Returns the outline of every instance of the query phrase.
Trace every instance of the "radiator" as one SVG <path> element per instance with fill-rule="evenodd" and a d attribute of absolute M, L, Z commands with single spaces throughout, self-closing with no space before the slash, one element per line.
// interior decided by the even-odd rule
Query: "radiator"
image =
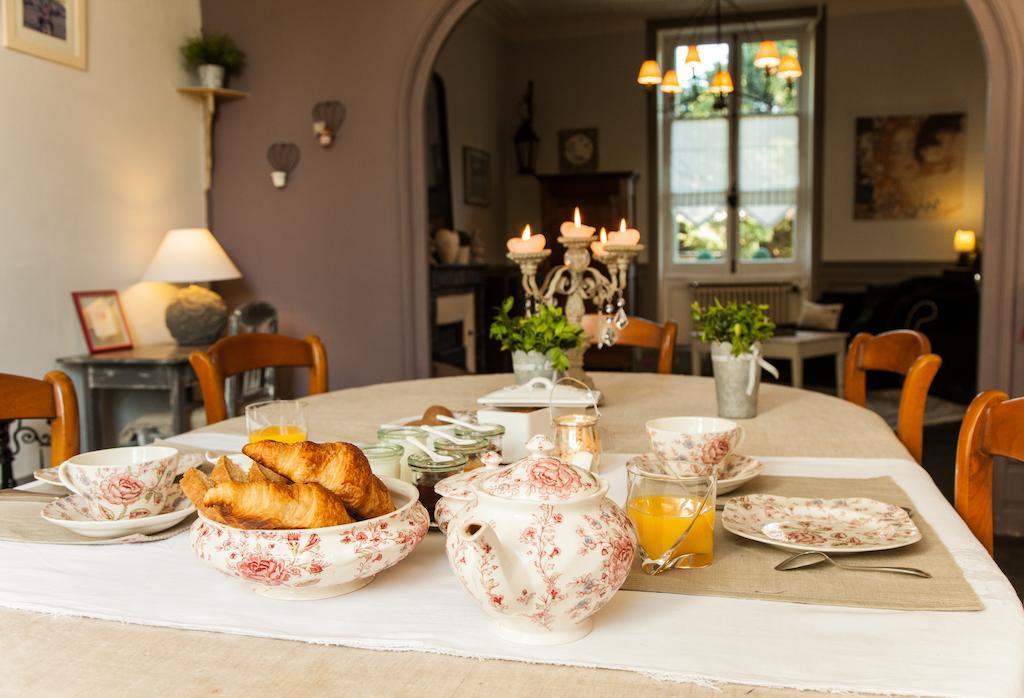
<path fill-rule="evenodd" d="M 791 282 L 773 283 L 741 283 L 723 284 L 691 282 L 692 297 L 702 308 L 712 305 L 716 299 L 725 304 L 731 302 L 750 302 L 769 306 L 767 313 L 775 324 L 794 323 L 795 319 L 793 312 L 794 299 L 800 292 L 800 288 Z"/>

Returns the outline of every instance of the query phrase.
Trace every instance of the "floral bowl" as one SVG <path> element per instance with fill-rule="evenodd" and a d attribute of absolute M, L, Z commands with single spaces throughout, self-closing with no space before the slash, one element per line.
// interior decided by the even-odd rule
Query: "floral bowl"
<path fill-rule="evenodd" d="M 272 530 L 240 529 L 206 519 L 201 513 L 189 532 L 191 547 L 198 557 L 220 571 L 248 582 L 256 593 L 275 598 L 302 600 L 321 599 L 356 591 L 372 581 L 375 575 L 404 559 L 424 538 L 429 526 L 428 512 L 419 502 L 416 487 L 393 478 L 382 478 L 391 493 L 397 510 L 386 515 L 344 525 L 310 529 Z"/>

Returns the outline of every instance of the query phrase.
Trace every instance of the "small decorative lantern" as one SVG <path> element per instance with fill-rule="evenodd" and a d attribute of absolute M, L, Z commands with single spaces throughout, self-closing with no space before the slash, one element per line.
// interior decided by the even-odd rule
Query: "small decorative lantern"
<path fill-rule="evenodd" d="M 271 144 L 267 152 L 267 158 L 272 168 L 271 179 L 274 187 L 280 189 L 286 186 L 288 177 L 297 164 L 300 158 L 300 151 L 296 144 L 288 142 L 279 142 Z"/>
<path fill-rule="evenodd" d="M 341 102 L 334 100 L 318 102 L 314 107 L 312 112 L 313 120 L 313 133 L 322 147 L 327 148 L 331 146 L 338 131 L 346 115 L 346 111 Z"/>
<path fill-rule="evenodd" d="M 586 391 L 594 409 L 594 414 L 570 413 L 552 417 L 551 422 L 554 432 L 554 446 L 555 456 L 563 462 L 581 467 L 592 472 L 598 472 L 601 452 L 601 445 L 597 426 L 600 415 L 595 394 L 584 382 L 566 376 L 553 383 L 556 385 L 564 381 L 571 381 L 578 384 Z M 554 385 L 552 389 L 552 399 L 554 396 Z M 549 411 L 551 406 L 549 401 Z"/>
<path fill-rule="evenodd" d="M 536 173 L 535 169 L 537 148 L 539 139 L 532 125 L 533 111 L 533 82 L 529 80 L 526 94 L 521 100 L 519 107 L 522 120 L 514 136 L 515 149 L 518 173 L 522 175 L 532 175 Z"/>

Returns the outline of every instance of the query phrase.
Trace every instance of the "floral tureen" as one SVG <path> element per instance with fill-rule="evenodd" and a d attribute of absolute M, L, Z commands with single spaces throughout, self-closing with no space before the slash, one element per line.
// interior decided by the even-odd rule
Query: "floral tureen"
<path fill-rule="evenodd" d="M 507 639 L 532 644 L 555 644 L 573 641 L 590 633 L 593 615 L 605 605 L 624 582 L 632 564 L 637 538 L 624 512 L 606 496 L 608 484 L 587 471 L 546 455 L 552 444 L 544 437 L 534 437 L 527 446 L 533 453 L 517 463 L 469 483 L 476 499 L 467 503 L 448 523 L 447 554 L 458 579 L 497 623 L 498 632 Z"/>

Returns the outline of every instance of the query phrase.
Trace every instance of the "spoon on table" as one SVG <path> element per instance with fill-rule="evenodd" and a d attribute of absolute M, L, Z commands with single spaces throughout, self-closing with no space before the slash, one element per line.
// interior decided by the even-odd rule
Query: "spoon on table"
<path fill-rule="evenodd" d="M 431 434 L 449 441 L 457 445 L 471 445 L 477 442 L 475 439 L 471 439 L 455 436 L 438 428 L 427 425 L 422 425 L 420 428 Z"/>
<path fill-rule="evenodd" d="M 824 553 L 815 551 L 809 551 L 796 554 L 784 560 L 774 567 L 777 571 L 790 571 L 817 565 L 826 561 L 841 569 L 851 571 L 867 571 L 899 573 L 926 578 L 932 578 L 931 574 L 916 568 L 889 566 L 860 566 L 841 563 Z"/>
<path fill-rule="evenodd" d="M 475 424 L 444 415 L 437 415 L 437 419 L 458 426 L 479 432 L 485 432 L 489 431 L 494 427 L 490 426 L 482 426 L 478 424 Z"/>
<path fill-rule="evenodd" d="M 443 455 L 434 451 L 422 443 L 414 437 L 407 437 L 406 441 L 430 457 L 434 462 L 447 462 L 455 460 L 454 456 Z"/>

